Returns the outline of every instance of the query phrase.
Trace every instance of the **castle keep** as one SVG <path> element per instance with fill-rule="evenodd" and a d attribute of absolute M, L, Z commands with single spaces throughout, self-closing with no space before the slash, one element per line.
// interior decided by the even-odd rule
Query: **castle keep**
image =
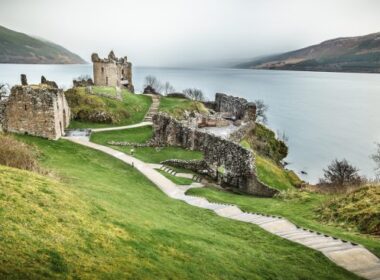
<path fill-rule="evenodd" d="M 111 51 L 108 56 L 108 58 L 100 59 L 97 53 L 93 53 L 91 57 L 93 64 L 93 70 L 94 84 L 97 86 L 115 86 L 119 87 L 123 86 L 127 88 L 130 92 L 134 92 L 134 89 L 132 81 L 132 64 L 127 61 L 127 57 L 119 58 L 116 57 L 113 51 Z"/>
<path fill-rule="evenodd" d="M 22 83 L 26 85 L 15 86 L 11 89 L 11 93 L 8 99 L 1 102 L 0 109 L 0 121 L 3 130 L 10 132 L 28 134 L 50 139 L 57 139 L 64 135 L 65 128 L 68 127 L 70 120 L 70 110 L 63 91 L 48 84 L 32 85 L 27 85 Z"/>

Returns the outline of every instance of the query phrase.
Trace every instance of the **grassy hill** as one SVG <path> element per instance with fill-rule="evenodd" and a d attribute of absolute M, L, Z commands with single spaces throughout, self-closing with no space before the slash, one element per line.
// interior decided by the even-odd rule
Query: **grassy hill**
<path fill-rule="evenodd" d="M 380 73 L 380 32 L 368 35 L 355 37 L 339 38 L 330 40 L 311 46 L 282 54 L 262 58 L 236 65 L 237 68 L 260 69 L 287 70 L 325 71 L 338 72 L 357 72 Z"/>
<path fill-rule="evenodd" d="M 86 63 L 81 57 L 73 53 L 61 46 L 45 40 L 35 38 L 25 34 L 8 29 L 0 25 L 0 63 L 11 63 L 34 64 L 77 64 Z"/>
<path fill-rule="evenodd" d="M 133 168 L 102 153 L 63 140 L 50 141 L 28 136 L 17 136 L 20 140 L 38 147 L 42 154 L 41 165 L 55 174 L 56 180 L 11 168 L 0 167 L 0 218 L 1 228 L 0 249 L 0 278 L 5 279 L 153 279 L 340 279 L 358 279 L 356 276 L 335 265 L 318 252 L 269 234 L 256 226 L 219 217 L 210 211 L 200 209 L 169 198 Z"/>

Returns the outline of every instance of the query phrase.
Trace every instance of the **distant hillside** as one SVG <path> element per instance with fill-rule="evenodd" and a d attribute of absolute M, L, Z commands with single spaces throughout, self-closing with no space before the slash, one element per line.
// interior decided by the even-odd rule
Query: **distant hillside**
<path fill-rule="evenodd" d="M 85 62 L 81 57 L 56 44 L 29 36 L 25 34 L 13 31 L 2 26 L 0 26 L 0 63 L 14 63 L 37 64 L 80 64 Z"/>
<path fill-rule="evenodd" d="M 339 38 L 326 41 L 319 44 L 282 54 L 265 57 L 236 65 L 235 68 L 262 69 L 286 70 L 322 71 L 341 72 L 355 72 L 380 73 L 380 32 L 363 36 L 355 37 Z"/>

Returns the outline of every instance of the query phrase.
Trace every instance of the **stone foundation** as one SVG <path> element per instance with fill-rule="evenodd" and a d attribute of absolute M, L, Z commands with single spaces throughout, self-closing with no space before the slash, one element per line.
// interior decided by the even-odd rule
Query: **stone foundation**
<path fill-rule="evenodd" d="M 154 140 L 156 145 L 161 146 L 179 146 L 187 149 L 203 151 L 204 155 L 204 160 L 209 171 L 209 176 L 218 180 L 221 185 L 225 187 L 231 187 L 241 192 L 264 196 L 273 196 L 277 191 L 268 187 L 257 180 L 255 172 L 254 159 L 252 152 L 231 141 L 198 130 L 194 128 L 189 127 L 165 114 L 159 114 L 152 117 L 154 132 Z"/>

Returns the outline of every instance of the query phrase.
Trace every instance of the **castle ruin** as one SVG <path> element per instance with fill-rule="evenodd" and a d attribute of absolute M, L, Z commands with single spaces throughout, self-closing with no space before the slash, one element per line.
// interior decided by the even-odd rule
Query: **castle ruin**
<path fill-rule="evenodd" d="M 64 94 L 62 90 L 45 83 L 37 85 L 27 85 L 26 80 L 23 80 L 23 85 L 19 85 L 15 86 L 11 89 L 11 93 L 7 99 L 1 102 L 0 107 L 0 124 L 3 130 L 9 132 L 33 135 L 56 140 L 65 134 L 64 130 L 68 127 L 70 120 L 70 110 Z"/>
<path fill-rule="evenodd" d="M 134 87 L 132 81 L 132 64 L 127 61 L 127 57 L 119 58 L 116 57 L 113 51 L 111 51 L 108 56 L 108 58 L 100 59 L 97 53 L 93 53 L 91 57 L 93 64 L 94 85 L 99 86 L 110 86 L 119 87 L 123 86 L 127 88 L 130 92 L 134 92 Z"/>

